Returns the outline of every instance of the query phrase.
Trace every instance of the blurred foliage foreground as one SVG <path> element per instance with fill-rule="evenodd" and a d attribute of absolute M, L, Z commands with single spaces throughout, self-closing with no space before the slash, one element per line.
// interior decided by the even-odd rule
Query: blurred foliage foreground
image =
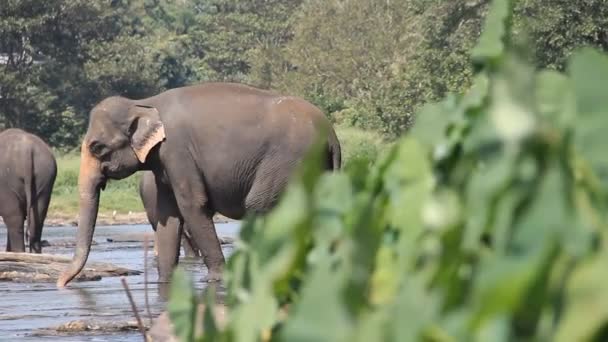
<path fill-rule="evenodd" d="M 606 212 L 608 159 L 603 148 L 608 126 L 608 57 L 587 48 L 572 55 L 565 73 L 533 69 L 522 62 L 521 49 L 511 39 L 511 4 L 507 1 L 493 1 L 480 42 L 471 53 L 476 72 L 474 85 L 466 95 L 448 97 L 441 103 L 424 106 L 412 132 L 403 138 L 369 170 L 367 164 L 337 173 L 320 173 L 314 152 L 291 183 L 278 207 L 267 215 L 245 220 L 237 250 L 229 260 L 226 272 L 228 321 L 221 330 L 210 315 L 214 297 L 211 291 L 198 298 L 181 268 L 175 272 L 168 310 L 178 336 L 185 341 L 515 341 L 587 341 L 608 339 L 608 317 Z M 209 303 L 202 327 L 194 327 L 197 303 Z M 203 336 L 193 335 L 203 329 Z"/>

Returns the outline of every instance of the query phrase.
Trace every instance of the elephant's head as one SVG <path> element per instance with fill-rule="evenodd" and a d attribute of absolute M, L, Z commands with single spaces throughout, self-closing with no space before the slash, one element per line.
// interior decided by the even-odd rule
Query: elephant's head
<path fill-rule="evenodd" d="M 69 282 L 81 271 L 85 264 L 89 253 L 98 211 L 100 190 L 105 189 L 106 179 L 122 179 L 142 169 L 150 151 L 165 138 L 164 127 L 156 108 L 137 104 L 133 101 L 119 97 L 111 97 L 101 102 L 91 111 L 88 129 L 81 146 L 81 160 L 78 183 L 79 193 L 79 218 L 76 250 L 71 265 L 60 277 L 57 282 L 58 287 L 63 287 Z"/>

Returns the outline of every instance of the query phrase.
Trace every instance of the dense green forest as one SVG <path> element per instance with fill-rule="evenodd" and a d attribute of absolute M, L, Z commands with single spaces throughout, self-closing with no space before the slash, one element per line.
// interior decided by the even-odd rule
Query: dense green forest
<path fill-rule="evenodd" d="M 20 127 L 38 134 L 58 149 L 70 149 L 76 145 L 84 131 L 89 110 L 104 97 L 117 94 L 135 98 L 149 96 L 166 89 L 200 82 L 221 80 L 241 82 L 305 97 L 321 107 L 339 125 L 377 131 L 390 140 L 405 131 L 414 121 L 413 113 L 424 103 L 442 98 L 446 93 L 459 92 L 470 87 L 472 71 L 468 53 L 479 37 L 489 2 L 484 0 L 308 0 L 53 0 L 3 0 L 0 9 L 0 127 Z M 604 49 L 608 46 L 608 8 L 603 0 L 518 0 L 513 20 L 515 36 L 522 38 L 524 32 L 537 51 L 529 56 L 536 66 L 562 70 L 566 59 L 576 46 L 591 45 Z"/>

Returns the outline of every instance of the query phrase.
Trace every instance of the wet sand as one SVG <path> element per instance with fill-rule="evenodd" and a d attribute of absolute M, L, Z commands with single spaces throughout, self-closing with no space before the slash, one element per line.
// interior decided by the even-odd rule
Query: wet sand
<path fill-rule="evenodd" d="M 73 282 L 65 289 L 57 289 L 54 283 L 26 283 L 0 282 L 0 340 L 40 341 L 57 339 L 57 332 L 44 330 L 78 320 L 86 320 L 92 322 L 92 326 L 123 324 L 135 320 L 119 277 L 108 277 L 97 281 Z M 88 260 L 106 262 L 127 268 L 144 271 L 144 258 L 143 243 L 138 241 L 108 242 L 126 234 L 151 232 L 151 227 L 147 223 L 143 225 L 117 226 L 97 226 L 94 238 L 96 242 L 92 249 Z M 59 334 L 61 341 L 141 341 L 141 334 L 131 324 L 131 329 L 113 332 L 101 331 L 91 331 Z M 148 293 L 150 308 L 155 318 L 165 307 L 168 291 L 167 286 L 155 283 L 157 276 L 155 259 L 151 248 L 149 248 L 148 261 Z M 144 274 L 126 277 L 141 316 L 148 324 L 144 296 Z M 76 234 L 76 227 L 45 227 L 42 238 L 50 242 L 74 239 Z M 193 277 L 197 289 L 203 289 L 204 283 L 195 281 L 205 276 L 206 269 L 200 259 L 183 259 L 179 261 Z M 218 235 L 235 238 L 238 233 L 240 222 L 217 223 Z M 73 247 L 64 247 L 60 245 L 43 248 L 43 253 L 47 253 L 72 257 Z M 6 228 L 0 225 L 0 250 L 4 250 L 6 242 Z M 227 244 L 222 246 L 226 258 L 232 253 L 233 245 Z"/>

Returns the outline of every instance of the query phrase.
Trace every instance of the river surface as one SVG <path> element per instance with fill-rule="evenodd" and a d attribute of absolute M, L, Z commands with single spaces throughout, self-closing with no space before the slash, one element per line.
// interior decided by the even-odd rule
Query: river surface
<path fill-rule="evenodd" d="M 141 341 L 141 336 L 138 331 L 107 334 L 86 334 L 63 336 L 39 336 L 32 333 L 38 329 L 54 327 L 74 320 L 117 321 L 133 321 L 134 317 L 126 294 L 123 288 L 119 277 L 105 277 L 99 281 L 71 282 L 65 289 L 57 289 L 54 283 L 24 283 L 0 282 L 0 341 L 48 341 L 52 340 L 71 341 Z M 152 232 L 150 225 L 97 227 L 93 239 L 97 244 L 93 246 L 88 260 L 105 262 L 135 270 L 144 271 L 144 250 L 142 242 L 107 242 L 107 238 L 119 237 L 124 234 Z M 151 246 L 148 250 L 148 297 L 151 310 L 154 318 L 165 308 L 168 290 L 166 286 L 155 283 L 157 279 L 156 261 Z M 143 321 L 148 319 L 145 307 L 144 284 L 144 274 L 125 277 Z M 180 263 L 191 275 L 197 288 L 201 289 L 206 285 L 199 281 L 206 273 L 206 269 L 199 259 L 184 259 L 180 256 Z M 76 235 L 76 227 L 45 227 L 42 238 L 50 242 L 62 240 L 73 240 Z M 240 222 L 216 223 L 217 235 L 237 238 Z M 74 247 L 54 247 L 43 247 L 43 253 L 72 256 Z M 0 250 L 4 252 L 6 241 L 6 228 L 0 225 Z M 231 253 L 234 245 L 222 245 L 226 259 Z"/>

